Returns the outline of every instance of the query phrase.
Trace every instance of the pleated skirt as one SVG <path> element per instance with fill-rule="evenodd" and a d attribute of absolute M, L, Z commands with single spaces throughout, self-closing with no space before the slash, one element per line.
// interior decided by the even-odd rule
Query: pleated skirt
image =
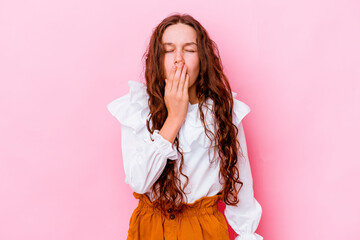
<path fill-rule="evenodd" d="M 160 210 L 153 207 L 152 203 L 146 194 L 141 194 L 134 192 L 133 194 L 135 198 L 139 200 L 138 206 L 134 211 L 130 219 L 127 240 L 213 240 L 229 240 L 229 235 L 227 223 L 225 218 L 218 208 L 218 202 L 222 197 L 221 192 L 214 196 L 207 197 L 203 197 L 190 204 L 185 203 L 182 207 L 181 210 L 175 213 L 171 207 L 168 207 L 165 216 Z"/>

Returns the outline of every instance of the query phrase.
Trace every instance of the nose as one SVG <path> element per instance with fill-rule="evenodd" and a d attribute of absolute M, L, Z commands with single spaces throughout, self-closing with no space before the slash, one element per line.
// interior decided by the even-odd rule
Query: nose
<path fill-rule="evenodd" d="M 182 55 L 180 54 L 182 53 L 177 53 L 174 60 L 174 64 L 177 65 L 181 62 L 184 64 L 185 64 L 185 62 Z"/>

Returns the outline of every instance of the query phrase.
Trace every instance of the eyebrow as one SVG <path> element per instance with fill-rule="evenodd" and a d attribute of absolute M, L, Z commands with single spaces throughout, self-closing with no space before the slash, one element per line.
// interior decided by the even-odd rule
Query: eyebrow
<path fill-rule="evenodd" d="M 191 45 L 196 45 L 197 47 L 197 44 L 193 42 L 188 42 L 184 44 L 184 46 Z M 161 45 L 168 45 L 172 46 L 175 44 L 170 42 L 166 42 Z"/>

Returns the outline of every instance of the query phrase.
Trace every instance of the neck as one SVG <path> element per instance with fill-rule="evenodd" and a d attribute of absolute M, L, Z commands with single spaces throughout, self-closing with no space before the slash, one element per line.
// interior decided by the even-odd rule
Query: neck
<path fill-rule="evenodd" d="M 194 84 L 188 89 L 189 101 L 191 104 L 195 104 L 199 102 L 198 98 L 196 96 L 196 85 Z"/>

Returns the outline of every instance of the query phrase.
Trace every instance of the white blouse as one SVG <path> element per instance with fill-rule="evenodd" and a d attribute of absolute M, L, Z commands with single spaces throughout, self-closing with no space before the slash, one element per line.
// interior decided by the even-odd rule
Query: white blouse
<path fill-rule="evenodd" d="M 107 107 L 110 112 L 121 124 L 121 144 L 126 183 L 130 185 L 134 192 L 147 195 L 153 201 L 151 187 L 160 176 L 166 165 L 167 159 L 176 160 L 180 159 L 180 154 L 177 153 L 176 146 L 161 136 L 156 129 L 152 136 L 145 125 L 150 111 L 148 105 L 148 97 L 145 83 L 129 80 L 128 84 L 130 89 L 129 93 L 110 102 Z M 184 162 L 183 173 L 189 177 L 189 182 L 184 191 L 187 193 L 188 203 L 192 203 L 204 196 L 215 196 L 222 188 L 219 177 L 220 165 L 218 160 L 216 164 L 210 164 L 209 158 L 214 159 L 214 148 L 210 148 L 210 156 L 208 153 L 210 142 L 201 123 L 198 105 L 189 102 L 187 116 L 179 131 L 179 144 L 183 151 Z M 240 179 L 244 184 L 238 194 L 239 202 L 237 206 L 226 205 L 224 214 L 229 224 L 238 235 L 235 240 L 260 240 L 264 238 L 256 233 L 262 213 L 262 207 L 254 197 L 252 176 L 247 151 L 245 136 L 241 120 L 250 112 L 249 106 L 235 98 L 237 93 L 232 92 L 234 101 L 233 121 L 239 128 L 238 138 L 245 158 L 238 155 L 238 166 Z M 210 111 L 213 101 L 209 98 L 203 106 L 207 126 L 214 134 L 214 127 L 213 116 Z M 184 176 L 179 175 L 183 184 L 186 180 Z"/>

